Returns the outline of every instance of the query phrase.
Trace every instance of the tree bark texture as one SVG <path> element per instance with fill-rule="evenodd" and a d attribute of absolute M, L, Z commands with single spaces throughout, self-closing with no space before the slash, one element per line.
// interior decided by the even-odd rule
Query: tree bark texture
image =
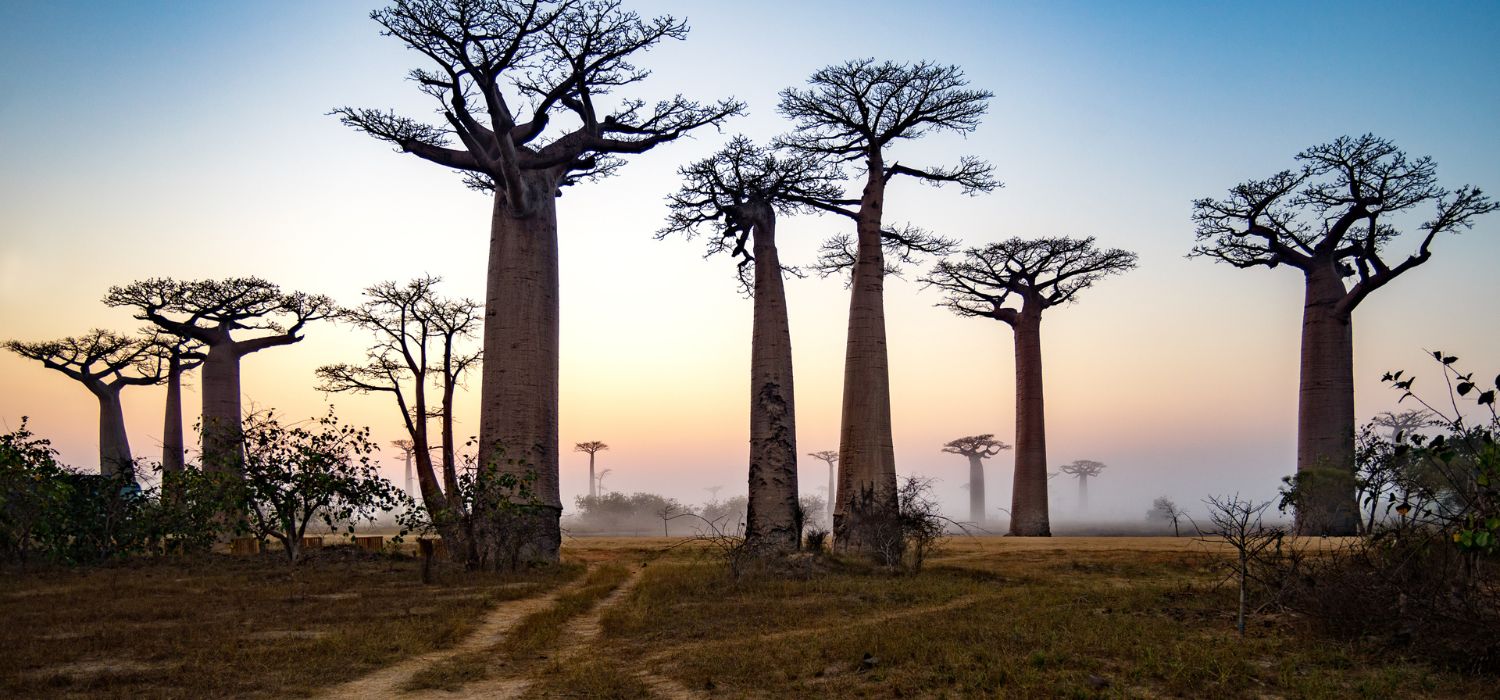
<path fill-rule="evenodd" d="M 1318 267 L 1306 273 L 1306 289 L 1302 333 L 1300 385 L 1299 391 L 1297 467 L 1300 487 L 1304 489 L 1295 521 L 1298 533 L 1342 536 L 1356 534 L 1359 517 L 1354 485 L 1355 414 L 1353 372 L 1352 316 L 1337 307 L 1346 292 L 1337 270 Z"/>
<path fill-rule="evenodd" d="M 746 546 L 766 554 L 790 553 L 799 547 L 797 462 L 792 355 L 788 315 L 781 268 L 776 248 L 774 215 L 766 206 L 752 225 L 755 283 L 751 370 L 750 443 Z"/>
<path fill-rule="evenodd" d="M 242 462 L 240 380 L 240 352 L 234 343 L 209 344 L 202 368 L 202 409 L 201 422 L 203 462 L 206 471 L 238 473 Z"/>
<path fill-rule="evenodd" d="M 120 387 L 102 386 L 93 390 L 99 402 L 99 459 L 101 474 L 111 476 L 123 473 L 131 474 L 133 479 L 133 457 L 129 446 L 120 397 Z"/>
<path fill-rule="evenodd" d="M 1016 379 L 1017 385 L 1016 410 L 1017 419 L 1010 534 L 1017 536 L 1050 536 L 1047 487 L 1048 487 L 1041 343 L 1040 338 L 1040 312 L 1023 310 L 1014 322 Z"/>
<path fill-rule="evenodd" d="M 838 492 L 834 526 L 836 546 L 842 550 L 861 550 L 884 545 L 880 543 L 860 543 L 856 534 L 860 529 L 854 503 L 869 497 L 868 508 L 893 514 L 897 511 L 897 490 L 891 420 L 887 345 L 883 300 L 884 267 L 881 232 L 884 191 L 884 168 L 879 156 L 869 158 L 869 175 L 862 197 L 857 226 L 857 256 L 852 274 L 842 406 Z"/>
<path fill-rule="evenodd" d="M 523 530 L 526 543 L 518 555 L 524 561 L 557 562 L 561 539 L 559 524 L 561 509 L 558 470 L 559 330 L 559 280 L 556 220 L 555 179 L 547 173 L 528 173 L 524 185 L 532 192 L 535 205 L 530 212 L 518 213 L 510 206 L 503 191 L 495 194 L 484 322 L 480 428 L 480 457 L 482 464 L 494 464 L 498 471 L 525 478 L 534 473 L 531 485 L 536 503 L 523 523 L 507 517 L 507 527 Z M 512 553 L 489 552 L 483 556 L 490 564 L 503 566 Z M 487 537 L 485 546 L 493 548 L 496 537 Z"/>
<path fill-rule="evenodd" d="M 169 357 L 166 381 L 166 395 L 164 412 L 162 469 L 164 477 L 179 474 L 185 469 L 185 446 L 182 415 L 182 364 L 179 356 L 175 352 Z"/>

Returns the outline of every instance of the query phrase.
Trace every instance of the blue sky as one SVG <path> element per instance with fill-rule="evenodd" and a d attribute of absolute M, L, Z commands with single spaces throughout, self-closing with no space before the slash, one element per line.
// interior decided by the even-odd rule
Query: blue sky
<path fill-rule="evenodd" d="M 707 485 L 743 486 L 749 315 L 726 260 L 700 261 L 697 243 L 652 240 L 678 166 L 714 150 L 735 131 L 765 140 L 786 128 L 775 112 L 776 93 L 826 64 L 858 56 L 957 63 L 995 99 L 977 132 L 902 145 L 895 157 L 916 164 L 942 164 L 969 153 L 991 160 L 1007 187 L 984 198 L 906 184 L 893 187 L 887 214 L 976 244 L 1014 235 L 1088 235 L 1141 253 L 1141 269 L 1100 285 L 1044 324 L 1052 461 L 1093 458 L 1115 465 L 1117 503 L 1095 502 L 1130 516 L 1164 491 L 1187 503 L 1213 490 L 1270 494 L 1292 458 L 1300 281 L 1291 270 L 1240 270 L 1182 257 L 1192 245 L 1189 201 L 1292 166 L 1297 151 L 1343 134 L 1376 133 L 1438 162 L 1440 183 L 1499 188 L 1500 3 L 929 3 L 789 2 L 628 2 L 641 13 L 687 16 L 694 31 L 639 61 L 657 73 L 632 96 L 740 97 L 751 111 L 725 128 L 638 157 L 614 180 L 570 189 L 560 202 L 564 309 L 563 441 L 611 441 L 612 488 L 662 490 L 697 501 Z M 338 105 L 392 107 L 420 117 L 432 109 L 403 77 L 418 57 L 377 32 L 366 2 L 133 3 L 0 2 L 0 324 L 4 336 L 37 339 L 135 323 L 97 303 L 107 286 L 145 277 L 255 274 L 352 303 L 370 282 L 441 273 L 454 293 L 481 297 L 488 203 L 449 174 L 345 129 L 325 113 Z M 888 289 L 898 469 L 938 476 L 945 497 L 962 503 L 963 462 L 936 452 L 945 439 L 989 431 L 1009 440 L 1013 423 L 1010 335 L 1001 325 L 946 315 L 932 292 L 901 282 Z M 1494 261 L 1500 253 L 1500 220 L 1492 216 L 1465 235 L 1437 242 L 1435 259 L 1369 299 L 1355 318 L 1360 416 L 1392 406 L 1378 373 L 1397 367 L 1422 368 L 1422 349 L 1437 346 L 1466 358 L 1482 374 L 1498 369 Z M 845 296 L 838 279 L 790 282 L 803 451 L 835 447 Z M 0 357 L 0 420 L 12 425 L 24 413 L 78 465 L 92 461 L 92 400 L 76 385 L 13 357 Z M 313 328 L 306 343 L 246 362 L 246 401 L 312 417 L 327 398 L 311 390 L 313 366 L 356 358 L 364 339 L 346 328 Z M 803 262 L 845 222 L 810 216 L 782 224 L 783 258 Z M 147 389 L 126 397 L 137 453 L 155 449 L 161 396 Z M 339 408 L 387 433 L 396 431 L 394 412 L 377 399 L 339 398 Z M 1008 502 L 1008 457 L 998 457 L 990 502 Z M 585 488 L 579 468 L 564 454 L 564 498 Z M 1072 489 L 1057 488 L 1063 513 Z"/>

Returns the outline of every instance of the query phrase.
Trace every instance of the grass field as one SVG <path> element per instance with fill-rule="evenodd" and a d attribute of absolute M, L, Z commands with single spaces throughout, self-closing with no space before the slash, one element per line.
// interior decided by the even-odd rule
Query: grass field
<path fill-rule="evenodd" d="M 0 615 L 9 622 L 7 652 L 0 660 L 0 695 L 20 697 L 307 696 L 386 670 L 411 667 L 347 696 L 474 697 L 1361 697 L 1497 697 L 1496 679 L 1467 677 L 1414 662 L 1379 644 L 1345 644 L 1315 635 L 1295 616 L 1255 616 L 1244 639 L 1234 633 L 1233 590 L 1217 587 L 1208 545 L 1185 538 L 985 538 L 953 539 L 920 575 L 893 575 L 829 557 L 807 566 L 802 577 L 732 579 L 708 551 L 650 538 L 573 539 L 564 546 L 566 566 L 515 578 L 446 571 L 435 586 L 421 586 L 414 560 L 328 552 L 296 570 L 275 559 L 164 560 L 98 569 L 5 573 Z"/>

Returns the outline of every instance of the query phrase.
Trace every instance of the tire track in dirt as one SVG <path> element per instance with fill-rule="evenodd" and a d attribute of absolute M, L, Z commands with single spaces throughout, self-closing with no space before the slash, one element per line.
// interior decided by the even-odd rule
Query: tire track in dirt
<path fill-rule="evenodd" d="M 586 574 L 546 595 L 501 602 L 488 613 L 473 632 L 453 646 L 406 658 L 397 663 L 333 688 L 318 696 L 327 700 L 365 700 L 369 698 L 401 697 L 414 698 L 422 697 L 422 693 L 404 693 L 401 687 L 417 673 L 435 664 L 458 655 L 490 648 L 499 643 L 520 620 L 553 604 L 558 597 L 579 586 Z M 452 697 L 447 692 L 440 697 Z"/>

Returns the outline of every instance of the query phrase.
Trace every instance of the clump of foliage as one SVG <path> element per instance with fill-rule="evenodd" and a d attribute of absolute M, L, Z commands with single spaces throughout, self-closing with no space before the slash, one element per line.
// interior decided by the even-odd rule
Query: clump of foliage
<path fill-rule="evenodd" d="M 1361 437 L 1361 475 L 1368 512 L 1365 535 L 1334 555 L 1308 560 L 1302 570 L 1284 578 L 1286 604 L 1309 615 L 1329 632 L 1349 638 L 1374 638 L 1435 662 L 1471 671 L 1500 672 L 1500 579 L 1495 566 L 1500 542 L 1500 424 L 1494 404 L 1500 377 L 1488 388 L 1457 368 L 1457 357 L 1436 352 L 1432 356 L 1442 369 L 1447 400 L 1433 403 L 1414 392 L 1415 378 L 1401 371 L 1385 374 L 1385 381 L 1424 408 L 1429 435 L 1415 430 L 1395 431 L 1388 439 L 1368 429 Z"/>
<path fill-rule="evenodd" d="M 28 428 L 27 418 L 22 417 L 20 428 L 0 435 L 0 552 L 6 560 L 25 561 L 38 547 L 45 548 L 57 536 L 56 519 L 67 499 L 64 477 L 70 472 L 56 461 L 57 452 L 47 440 L 36 437 Z"/>
<path fill-rule="evenodd" d="M 240 485 L 245 529 L 256 538 L 279 540 L 292 562 L 299 560 L 302 540 L 310 523 L 320 521 L 331 530 L 341 528 L 351 533 L 358 522 L 375 520 L 380 514 L 406 504 L 407 496 L 379 474 L 374 458 L 377 447 L 370 439 L 369 429 L 342 424 L 330 408 L 329 414 L 310 425 L 283 426 L 272 413 L 249 417 L 243 427 L 243 479 Z"/>
<path fill-rule="evenodd" d="M 937 501 L 931 496 L 931 480 L 909 475 L 899 483 L 897 494 L 897 509 L 893 511 L 883 507 L 871 491 L 867 490 L 857 496 L 851 504 L 852 517 L 848 535 L 851 547 L 867 553 L 877 565 L 894 570 L 918 571 L 940 543 L 952 521 L 942 516 Z"/>

